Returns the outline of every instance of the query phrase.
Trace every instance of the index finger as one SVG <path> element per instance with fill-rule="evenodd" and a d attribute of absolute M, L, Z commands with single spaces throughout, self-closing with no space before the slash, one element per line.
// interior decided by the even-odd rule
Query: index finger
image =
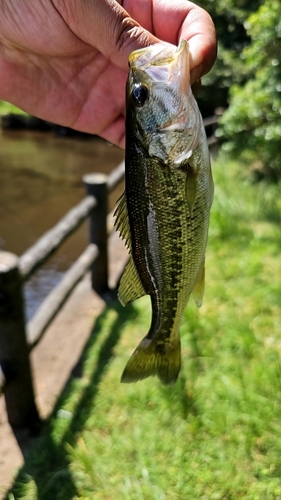
<path fill-rule="evenodd" d="M 192 2 L 184 0 L 174 0 L 173 2 L 165 0 L 158 0 L 153 11 L 153 22 L 154 34 L 159 38 L 173 44 L 177 45 L 181 39 L 185 39 L 189 42 L 191 70 L 196 70 L 191 72 L 191 83 L 204 74 L 209 72 L 215 61 L 217 52 L 216 33 L 213 21 L 208 13 L 203 9 Z"/>
<path fill-rule="evenodd" d="M 190 10 L 183 23 L 178 37 L 188 40 L 189 44 L 191 69 L 202 66 L 201 76 L 209 72 L 213 65 L 216 59 L 217 51 L 216 31 L 215 30 L 214 24 L 210 16 L 207 12 L 191 2 L 189 2 L 190 6 Z"/>

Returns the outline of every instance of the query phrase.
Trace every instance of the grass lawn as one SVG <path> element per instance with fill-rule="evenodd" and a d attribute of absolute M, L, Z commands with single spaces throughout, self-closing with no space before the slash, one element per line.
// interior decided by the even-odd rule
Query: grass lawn
<path fill-rule="evenodd" d="M 136 384 L 122 385 L 119 381 L 123 368 L 131 352 L 147 331 L 150 321 L 150 305 L 147 296 L 124 308 L 114 303 L 103 313 L 95 324 L 79 378 L 74 379 L 60 399 L 43 435 L 18 476 L 14 486 L 7 496 L 7 500 L 72 500 L 76 499 L 127 500 L 221 500 L 225 499 L 270 500 L 281 499 L 281 310 L 281 206 L 280 187 L 250 184 L 248 163 L 226 160 L 222 154 L 213 164 L 216 191 L 212 213 L 206 263 L 206 290 L 203 305 L 199 311 L 191 298 L 181 327 L 183 366 L 178 382 L 173 386 L 165 387 L 154 377 Z"/>

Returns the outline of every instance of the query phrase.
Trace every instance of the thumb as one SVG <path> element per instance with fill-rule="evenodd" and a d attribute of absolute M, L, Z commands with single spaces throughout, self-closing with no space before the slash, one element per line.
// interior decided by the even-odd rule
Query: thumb
<path fill-rule="evenodd" d="M 69 0 L 66 2 L 62 0 L 53 0 L 54 5 L 66 23 L 75 35 L 88 44 L 95 48 L 106 57 L 121 69 L 127 72 L 129 54 L 134 50 L 159 42 L 159 40 L 146 30 L 139 25 L 117 1 L 113 0 Z"/>

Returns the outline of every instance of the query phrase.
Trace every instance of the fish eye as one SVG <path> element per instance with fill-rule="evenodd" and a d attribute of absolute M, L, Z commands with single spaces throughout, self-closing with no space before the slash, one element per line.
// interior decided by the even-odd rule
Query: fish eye
<path fill-rule="evenodd" d="M 145 85 L 141 84 L 136 84 L 132 92 L 132 96 L 135 103 L 137 107 L 142 107 L 146 101 L 148 97 L 148 89 Z"/>

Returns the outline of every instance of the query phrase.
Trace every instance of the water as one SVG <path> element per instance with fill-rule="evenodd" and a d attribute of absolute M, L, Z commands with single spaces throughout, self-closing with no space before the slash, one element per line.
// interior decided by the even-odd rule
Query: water
<path fill-rule="evenodd" d="M 32 245 L 46 231 L 52 226 L 86 195 L 81 177 L 86 173 L 95 172 L 110 173 L 123 159 L 123 151 L 97 138 L 81 137 L 59 137 L 52 132 L 0 131 L 0 249 L 20 255 Z M 59 280 L 65 271 L 83 251 L 87 244 L 87 224 L 85 224 L 65 242 L 55 256 L 36 273 L 25 286 L 26 313 L 27 319 L 31 317 L 43 299 Z M 109 204 L 111 210 L 122 190 L 122 186 L 110 196 Z"/>

